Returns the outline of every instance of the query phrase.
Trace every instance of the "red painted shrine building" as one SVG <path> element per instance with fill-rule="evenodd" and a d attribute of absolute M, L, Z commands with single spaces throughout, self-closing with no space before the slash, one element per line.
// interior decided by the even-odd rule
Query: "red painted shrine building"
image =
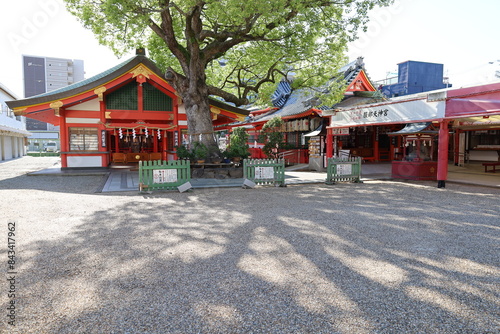
<path fill-rule="evenodd" d="M 170 160 L 176 158 L 175 147 L 187 139 L 187 119 L 181 99 L 163 77 L 162 73 L 153 62 L 143 55 L 138 55 L 100 74 L 63 88 L 47 93 L 20 100 L 7 102 L 8 105 L 16 114 L 60 126 L 61 158 L 62 168 L 96 167 L 107 167 L 113 162 L 136 162 L 140 160 Z M 213 123 L 243 120 L 248 112 L 215 101 L 211 101 Z"/>
<path fill-rule="evenodd" d="M 244 126 L 250 136 L 251 158 L 264 158 L 265 156 L 261 149 L 264 143 L 259 143 L 259 133 L 266 122 L 275 117 L 279 117 L 285 122 L 280 132 L 283 132 L 287 148 L 281 150 L 280 155 L 289 163 L 308 163 L 310 168 L 314 170 L 323 170 L 326 165 L 326 136 L 329 117 L 325 118 L 324 109 L 316 106 L 321 102 L 316 96 L 316 92 L 303 90 L 294 90 L 288 80 L 282 80 L 271 99 L 274 106 L 265 109 L 250 111 L 250 117 L 244 122 L 234 123 L 219 127 L 218 129 L 227 129 Z M 381 96 L 371 82 L 366 73 L 364 66 L 363 58 L 359 58 L 340 69 L 337 79 L 345 81 L 344 98 L 335 106 L 352 106 L 377 101 Z"/>

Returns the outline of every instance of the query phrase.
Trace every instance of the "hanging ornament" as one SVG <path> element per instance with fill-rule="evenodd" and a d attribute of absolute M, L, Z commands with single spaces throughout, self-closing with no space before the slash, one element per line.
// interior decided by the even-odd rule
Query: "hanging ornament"
<path fill-rule="evenodd" d="M 424 139 L 423 144 L 424 147 L 427 146 L 426 141 Z"/>
<path fill-rule="evenodd" d="M 145 128 L 145 136 L 147 139 L 148 135 L 148 130 L 149 129 Z"/>
<path fill-rule="evenodd" d="M 157 134 L 159 141 L 161 138 L 161 132 L 158 128 L 157 133 Z"/>
<path fill-rule="evenodd" d="M 123 133 L 121 128 L 119 128 L 119 138 L 122 139 L 123 139 Z"/>
<path fill-rule="evenodd" d="M 135 129 L 132 129 L 132 136 L 134 140 L 136 138 L 136 134 Z"/>

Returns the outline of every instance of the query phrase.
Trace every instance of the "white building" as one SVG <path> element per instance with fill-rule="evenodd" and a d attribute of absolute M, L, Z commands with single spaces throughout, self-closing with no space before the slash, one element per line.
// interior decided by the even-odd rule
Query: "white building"
<path fill-rule="evenodd" d="M 32 134 L 26 130 L 26 124 L 25 117 L 19 116 L 15 116 L 13 112 L 9 109 L 5 103 L 7 101 L 15 100 L 18 98 L 4 86 L 0 82 L 0 157 L 0 161 L 8 160 L 26 155 L 26 149 L 27 137 Z"/>

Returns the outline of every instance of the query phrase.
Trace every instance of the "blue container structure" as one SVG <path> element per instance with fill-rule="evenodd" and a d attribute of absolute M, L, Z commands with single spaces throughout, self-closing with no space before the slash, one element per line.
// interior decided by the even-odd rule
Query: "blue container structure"
<path fill-rule="evenodd" d="M 451 87 L 451 84 L 444 83 L 443 70 L 443 64 L 414 61 L 407 61 L 398 64 L 398 83 L 382 86 L 381 90 L 386 96 L 391 97 L 407 95 Z"/>

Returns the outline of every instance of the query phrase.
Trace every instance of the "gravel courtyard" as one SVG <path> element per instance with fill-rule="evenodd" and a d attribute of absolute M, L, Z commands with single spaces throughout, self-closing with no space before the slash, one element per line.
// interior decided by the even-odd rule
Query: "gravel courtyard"
<path fill-rule="evenodd" d="M 368 181 L 362 184 L 303 185 L 284 188 L 262 187 L 246 190 L 239 188 L 198 189 L 190 193 L 161 192 L 145 195 L 135 193 L 95 193 L 104 180 L 102 176 L 26 176 L 27 172 L 53 166 L 58 158 L 24 158 L 0 164 L 0 201 L 2 266 L 0 333 L 147 333 L 500 333 L 500 189 L 449 184 L 443 189 L 436 188 L 435 182 Z M 8 223 L 15 223 L 15 298 L 9 298 L 7 244 Z M 15 299 L 15 326 L 9 325 L 7 306 Z"/>

